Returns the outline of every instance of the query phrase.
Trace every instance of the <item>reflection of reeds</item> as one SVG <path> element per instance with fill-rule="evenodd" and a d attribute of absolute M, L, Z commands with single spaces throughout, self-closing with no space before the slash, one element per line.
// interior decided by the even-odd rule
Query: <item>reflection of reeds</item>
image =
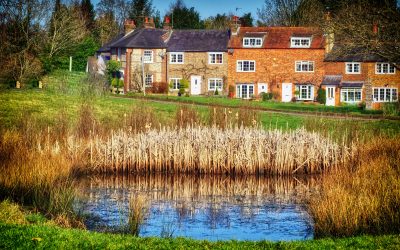
<path fill-rule="evenodd" d="M 149 208 L 147 198 L 142 195 L 137 195 L 135 196 L 131 196 L 129 202 L 129 213 L 128 224 L 130 233 L 136 236 L 138 236 L 142 225 L 148 212 Z"/>
<path fill-rule="evenodd" d="M 342 167 L 348 163 L 352 155 L 352 149 L 342 144 L 335 143 L 330 139 L 301 129 L 289 132 L 283 132 L 279 130 L 271 130 L 267 131 L 254 128 L 238 128 L 223 130 L 214 127 L 210 128 L 204 127 L 189 127 L 178 130 L 166 128 L 133 135 L 121 130 L 104 139 L 96 137 L 87 144 L 78 145 L 81 151 L 89 152 L 91 161 L 90 168 L 83 168 L 82 171 L 103 172 L 154 172 L 187 173 L 234 174 L 261 174 L 274 175 L 307 174 L 326 172 Z"/>

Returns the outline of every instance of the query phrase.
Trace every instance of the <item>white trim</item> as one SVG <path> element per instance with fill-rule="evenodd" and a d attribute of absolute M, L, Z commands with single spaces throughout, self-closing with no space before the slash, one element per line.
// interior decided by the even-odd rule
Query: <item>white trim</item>
<path fill-rule="evenodd" d="M 247 99 L 248 99 L 252 98 L 255 94 L 254 84 L 237 84 L 236 87 L 236 98 Z M 252 90 L 252 94 L 250 91 L 250 86 Z M 245 95 L 242 94 L 244 94 L 243 90 L 245 90 Z"/>
<path fill-rule="evenodd" d="M 213 65 L 215 64 L 220 65 L 218 64 L 223 64 L 224 57 L 223 59 L 223 53 L 221 52 L 208 52 L 208 62 L 209 64 L 213 64 Z M 216 56 L 218 55 L 221 55 L 221 63 L 218 63 L 217 60 Z M 215 55 L 215 61 L 216 62 L 212 63 L 212 56 Z"/>
<path fill-rule="evenodd" d="M 314 86 L 309 84 L 303 84 L 301 85 L 296 85 L 295 88 L 296 91 L 299 91 L 299 94 L 296 96 L 297 100 L 304 101 L 313 101 L 314 99 Z M 302 91 L 305 91 L 306 96 L 304 99 L 302 96 Z"/>
<path fill-rule="evenodd" d="M 154 54 L 152 50 L 144 50 L 143 53 L 143 63 L 153 63 L 153 54 Z M 152 54 L 150 55 L 146 55 L 148 56 L 144 55 L 147 53 L 145 52 L 149 52 Z M 146 60 L 146 58 L 150 58 L 150 60 Z"/>
<path fill-rule="evenodd" d="M 208 81 L 208 90 L 210 91 L 214 91 L 216 90 L 217 82 L 218 81 L 220 81 L 221 85 L 222 86 L 218 87 L 218 91 L 222 91 L 223 89 L 223 79 L 221 78 L 209 78 Z M 214 84 L 214 88 L 211 88 L 210 83 L 211 85 L 211 81 L 215 81 Z"/>
<path fill-rule="evenodd" d="M 291 37 L 291 48 L 310 48 L 311 46 L 311 38 L 309 37 Z M 302 45 L 302 41 L 308 41 L 308 45 Z M 297 43 L 294 41 L 298 40 L 299 42 L 299 44 L 298 45 L 294 44 Z"/>
<path fill-rule="evenodd" d="M 377 62 L 375 65 L 375 74 L 382 74 L 380 75 L 387 74 L 396 74 L 396 69 L 393 64 L 387 63 L 383 63 Z M 383 72 L 383 67 L 384 65 L 387 66 L 388 71 L 387 72 Z M 382 65 L 381 68 L 381 72 L 378 72 L 378 65 Z M 390 72 L 390 68 L 393 67 L 393 72 Z"/>
<path fill-rule="evenodd" d="M 373 87 L 373 102 L 377 103 L 392 102 L 397 102 L 398 100 L 398 88 L 392 87 Z M 381 90 L 384 90 L 383 95 L 384 97 L 382 101 L 381 94 Z M 388 91 L 389 93 L 389 100 L 386 99 L 387 93 Z M 378 92 L 376 96 L 375 94 L 375 90 Z M 393 98 L 394 97 L 396 98 Z"/>
<path fill-rule="evenodd" d="M 254 60 L 237 60 L 236 67 L 236 72 L 256 72 L 256 61 Z M 249 70 L 243 70 L 243 62 L 249 62 Z M 250 70 L 251 66 L 250 68 L 250 63 L 253 63 L 254 70 Z M 241 63 L 241 65 L 239 68 L 239 63 Z"/>
<path fill-rule="evenodd" d="M 311 73 L 315 71 L 315 65 L 314 61 L 295 61 L 295 72 L 307 73 Z M 302 68 L 303 64 L 307 64 L 307 68 L 309 69 L 310 67 L 310 63 L 312 66 L 312 71 L 308 70 L 309 71 L 303 71 Z M 300 70 L 297 69 L 298 63 L 300 63 Z"/>
<path fill-rule="evenodd" d="M 263 41 L 263 39 L 258 37 L 244 37 L 243 40 L 243 47 L 250 48 L 257 48 L 262 47 Z M 252 44 L 251 40 L 254 40 L 254 44 Z M 259 45 L 258 43 L 259 40 Z"/>
<path fill-rule="evenodd" d="M 175 82 L 172 84 L 173 86 L 171 89 L 172 90 L 179 90 L 179 83 L 181 79 L 182 81 L 182 78 L 174 77 L 173 78 L 169 78 L 169 83 L 173 82 L 172 81 L 177 81 L 175 80 L 179 81 L 177 83 Z M 174 85 L 176 84 L 177 88 L 174 88 Z"/>
<path fill-rule="evenodd" d="M 345 87 L 340 90 L 340 101 L 346 103 L 357 103 L 361 102 L 363 97 L 362 92 L 363 92 L 361 87 L 356 88 L 354 87 Z M 354 100 L 352 101 L 344 100 L 344 93 L 346 92 L 348 96 L 349 91 L 350 93 L 351 91 L 354 95 Z M 360 99 L 358 100 L 356 100 L 356 92 L 358 93 L 359 91 L 360 95 Z M 347 99 L 349 99 L 348 97 Z"/>
<path fill-rule="evenodd" d="M 345 65 L 345 70 L 346 74 L 361 74 L 361 63 L 359 62 L 346 62 Z M 359 68 L 358 72 L 355 72 L 354 70 L 354 66 L 357 65 L 358 65 L 358 70 Z M 351 65 L 351 70 L 350 72 L 348 66 Z"/>
<path fill-rule="evenodd" d="M 170 52 L 169 61 L 170 64 L 184 64 L 184 53 L 182 52 Z M 182 61 L 180 61 L 178 60 L 179 56 L 180 54 L 182 57 Z M 173 62 L 172 60 L 175 55 L 175 58 L 176 62 Z"/>

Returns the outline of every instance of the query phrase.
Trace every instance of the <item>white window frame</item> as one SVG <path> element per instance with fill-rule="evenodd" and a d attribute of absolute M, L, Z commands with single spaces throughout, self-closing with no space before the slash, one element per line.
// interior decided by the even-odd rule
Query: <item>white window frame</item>
<path fill-rule="evenodd" d="M 311 38 L 309 37 L 291 37 L 291 48 L 310 48 L 311 46 Z M 303 42 L 304 42 L 307 41 L 308 43 L 308 45 L 303 44 Z M 298 45 L 296 41 L 300 42 L 299 43 Z"/>
<path fill-rule="evenodd" d="M 236 98 L 247 99 L 248 99 L 252 98 L 255 94 L 255 84 L 237 84 L 236 87 Z M 252 89 L 252 92 L 249 91 Z M 242 91 L 245 90 L 245 93 Z"/>
<path fill-rule="evenodd" d="M 236 72 L 256 72 L 256 61 L 254 60 L 237 60 L 236 68 Z M 246 62 L 250 63 L 248 68 L 249 70 L 244 70 L 244 66 L 242 65 Z M 251 70 L 251 62 L 253 65 L 253 70 Z"/>
<path fill-rule="evenodd" d="M 295 64 L 295 72 L 310 73 L 314 72 L 315 70 L 315 65 L 314 61 L 296 61 Z M 311 68 L 310 67 L 311 64 L 312 66 L 312 71 L 308 70 L 303 70 L 303 65 L 307 65 L 307 69 Z M 298 70 L 298 65 L 300 65 L 300 70 Z"/>
<path fill-rule="evenodd" d="M 183 78 L 179 78 L 175 77 L 176 78 L 171 78 L 169 79 L 169 83 L 171 83 L 173 81 L 171 90 L 179 90 L 180 82 L 182 79 Z"/>
<path fill-rule="evenodd" d="M 387 63 L 376 63 L 375 68 L 375 73 L 378 74 L 396 74 L 396 69 L 393 64 Z M 387 72 L 384 72 L 384 66 L 386 66 L 387 70 Z M 393 70 L 393 72 L 389 72 L 391 71 L 392 68 Z"/>
<path fill-rule="evenodd" d="M 153 74 L 146 74 L 145 79 L 145 86 L 147 87 L 152 86 L 153 82 Z M 150 83 L 148 82 L 149 78 L 151 82 Z"/>
<path fill-rule="evenodd" d="M 252 48 L 257 48 L 262 47 L 263 41 L 263 39 L 262 38 L 250 37 L 244 37 L 243 40 L 243 47 Z"/>
<path fill-rule="evenodd" d="M 170 61 L 169 59 L 170 64 L 184 64 L 184 53 L 182 52 L 171 52 L 170 55 Z M 181 60 L 179 60 L 179 56 L 181 56 Z"/>
<path fill-rule="evenodd" d="M 208 63 L 211 64 L 223 64 L 223 53 L 221 52 L 209 52 L 208 55 L 208 60 L 209 58 Z M 221 57 L 221 62 L 217 62 L 217 56 L 220 55 Z"/>
<path fill-rule="evenodd" d="M 361 102 L 363 97 L 362 94 L 362 88 L 358 88 L 350 87 L 348 88 L 342 88 L 340 92 L 340 101 L 344 103 L 357 103 Z M 354 99 L 355 100 L 349 100 L 349 93 L 353 93 Z M 360 93 L 360 97 L 359 100 L 356 100 L 356 92 L 358 92 Z M 347 99 L 346 101 L 345 94 L 343 93 L 347 93 Z"/>
<path fill-rule="evenodd" d="M 346 74 L 361 74 L 361 63 L 359 62 L 346 62 L 345 65 L 345 70 Z M 358 65 L 358 71 L 355 71 L 355 65 Z"/>
<path fill-rule="evenodd" d="M 374 87 L 373 90 L 373 101 L 378 103 L 383 102 L 397 102 L 398 100 L 398 88 L 392 87 Z M 383 100 L 381 97 L 382 91 L 383 93 Z M 388 92 L 389 94 L 389 98 L 387 98 L 388 96 Z"/>
<path fill-rule="evenodd" d="M 143 63 L 153 63 L 153 51 L 151 50 L 144 50 L 143 53 Z M 146 55 L 146 53 L 148 53 L 151 55 Z"/>
<path fill-rule="evenodd" d="M 295 87 L 296 91 L 299 91 L 299 94 L 296 96 L 297 100 L 302 101 L 313 101 L 314 99 L 314 86 L 310 84 L 304 84 L 302 85 L 296 85 Z M 303 92 L 305 92 L 305 96 L 307 97 L 303 97 Z"/>
<path fill-rule="evenodd" d="M 208 90 L 211 91 L 216 91 L 214 90 L 218 89 L 218 91 L 222 91 L 223 89 L 223 79 L 221 78 L 212 78 L 208 79 Z M 217 87 L 217 82 L 219 86 L 220 84 L 220 86 Z M 211 85 L 213 84 L 214 86 L 212 87 Z"/>

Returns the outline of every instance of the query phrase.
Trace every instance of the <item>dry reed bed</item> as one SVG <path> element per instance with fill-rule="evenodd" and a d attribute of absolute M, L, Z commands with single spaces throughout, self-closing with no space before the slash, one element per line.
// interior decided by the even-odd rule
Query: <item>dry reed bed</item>
<path fill-rule="evenodd" d="M 72 155 L 82 152 L 86 152 L 88 164 L 80 167 L 77 171 L 88 172 L 147 172 L 227 174 L 264 174 L 275 175 L 308 174 L 327 172 L 345 166 L 353 157 L 355 147 L 349 147 L 335 143 L 332 139 L 323 137 L 316 133 L 307 132 L 304 128 L 289 132 L 283 132 L 279 130 L 264 130 L 256 128 L 245 128 L 241 127 L 223 130 L 214 127 L 210 128 L 204 127 L 189 127 L 181 129 L 165 128 L 158 130 L 149 130 L 143 133 L 134 134 L 121 130 L 113 133 L 107 138 L 93 137 L 86 141 L 80 141 L 69 138 L 69 150 Z"/>

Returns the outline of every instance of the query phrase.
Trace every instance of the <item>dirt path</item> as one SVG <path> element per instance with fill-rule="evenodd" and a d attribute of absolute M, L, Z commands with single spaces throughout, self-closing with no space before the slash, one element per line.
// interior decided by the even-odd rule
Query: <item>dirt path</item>
<path fill-rule="evenodd" d="M 329 118 L 332 119 L 342 119 L 355 120 L 368 121 L 387 120 L 400 121 L 400 117 L 386 117 L 382 115 L 364 115 L 346 114 L 327 112 L 316 112 L 298 111 L 282 110 L 270 109 L 258 107 L 246 107 L 246 108 L 257 111 L 265 113 L 269 113 L 287 115 L 293 115 L 307 117 Z M 183 104 L 196 106 L 211 107 L 219 107 L 233 109 L 237 109 L 241 107 L 239 107 L 217 104 L 212 104 L 189 102 L 182 102 L 174 100 L 162 100 L 154 98 L 149 97 L 145 97 L 129 96 L 131 97 L 123 96 L 111 96 L 114 98 L 120 98 L 140 100 L 146 101 L 150 101 L 160 103 L 179 104 Z"/>

